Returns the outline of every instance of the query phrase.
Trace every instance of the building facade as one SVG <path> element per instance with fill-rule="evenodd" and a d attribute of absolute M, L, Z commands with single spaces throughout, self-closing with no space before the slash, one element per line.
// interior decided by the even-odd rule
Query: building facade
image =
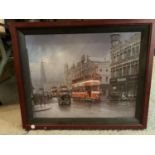
<path fill-rule="evenodd" d="M 89 57 L 89 59 L 97 65 L 97 71 L 96 69 L 97 74 L 99 74 L 101 78 L 100 77 L 101 85 L 100 87 L 102 91 L 102 95 L 107 96 L 109 96 L 109 87 L 111 75 L 110 64 L 110 60 L 105 58 L 93 57 Z"/>
<path fill-rule="evenodd" d="M 100 79 L 100 77 L 97 73 L 97 65 L 91 61 L 90 60 L 88 56 L 82 55 L 80 60 L 75 64 L 73 64 L 70 68 L 67 63 L 66 65 L 65 63 L 64 69 L 65 81 L 67 86 L 71 88 L 72 81 L 73 82 L 74 82 L 82 80 L 86 80 L 92 78 Z"/>
<path fill-rule="evenodd" d="M 81 58 L 82 59 L 75 64 L 73 64 L 70 68 L 66 63 L 64 67 L 64 72 L 66 85 L 70 88 L 71 88 L 71 86 L 72 82 L 76 82 L 76 81 L 92 79 L 97 79 L 101 81 L 101 86 L 100 86 L 102 90 L 103 94 L 108 94 L 108 89 L 106 88 L 109 88 L 110 74 L 111 74 L 110 69 L 110 61 L 106 60 L 103 58 L 91 57 L 87 55 L 82 55 Z"/>
<path fill-rule="evenodd" d="M 128 40 L 129 41 L 121 42 L 120 34 L 112 34 L 111 37 L 111 70 L 110 89 L 110 96 L 114 98 L 127 99 L 135 99 L 137 91 L 137 83 L 139 67 L 139 63 L 140 45 L 140 40 L 141 36 L 140 33 L 135 33 L 135 34 L 131 36 Z"/>

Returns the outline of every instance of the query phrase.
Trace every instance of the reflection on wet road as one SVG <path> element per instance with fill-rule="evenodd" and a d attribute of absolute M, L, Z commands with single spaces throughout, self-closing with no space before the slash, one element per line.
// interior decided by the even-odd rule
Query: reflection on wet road
<path fill-rule="evenodd" d="M 90 102 L 72 101 L 71 105 L 59 105 L 58 102 L 57 98 L 53 98 L 49 106 L 51 106 L 51 108 L 43 111 L 38 111 L 34 112 L 34 117 L 52 118 L 56 118 L 73 117 L 71 118 L 78 117 L 88 118 L 101 117 L 105 118 L 110 117 L 134 117 L 135 113 L 135 102 L 133 101 L 110 101 L 107 99 L 102 99 L 102 101 L 100 102 Z"/>

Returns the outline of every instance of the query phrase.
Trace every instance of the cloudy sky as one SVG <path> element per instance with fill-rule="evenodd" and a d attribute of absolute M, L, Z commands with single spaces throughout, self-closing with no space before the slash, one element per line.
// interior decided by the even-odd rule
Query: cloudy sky
<path fill-rule="evenodd" d="M 84 54 L 95 57 L 100 57 L 105 57 L 109 58 L 110 56 L 110 49 L 111 45 L 110 40 L 110 33 L 92 33 L 90 34 L 63 34 L 41 35 L 27 35 L 26 38 L 26 43 L 28 51 L 32 81 L 34 80 L 39 81 L 40 77 L 40 63 L 42 60 L 45 62 L 44 64 L 46 76 L 48 81 L 51 80 L 63 80 L 64 72 L 64 63 L 68 63 L 70 67 L 73 63 L 75 63 L 80 60 L 81 55 Z M 131 35 L 133 35 L 133 33 L 121 33 L 121 40 L 123 41 L 128 40 Z"/>

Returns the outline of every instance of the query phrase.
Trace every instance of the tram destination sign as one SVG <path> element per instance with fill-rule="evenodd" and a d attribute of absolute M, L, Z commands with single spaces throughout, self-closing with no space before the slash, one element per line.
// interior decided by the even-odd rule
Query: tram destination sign
<path fill-rule="evenodd" d="M 118 78 L 117 80 L 118 82 L 122 82 L 128 80 L 125 78 Z"/>

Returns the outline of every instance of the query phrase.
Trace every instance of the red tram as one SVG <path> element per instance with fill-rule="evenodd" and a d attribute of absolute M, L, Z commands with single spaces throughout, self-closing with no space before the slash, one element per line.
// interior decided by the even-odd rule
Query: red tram
<path fill-rule="evenodd" d="M 95 101 L 99 101 L 100 99 L 101 94 L 100 91 L 100 80 L 95 80 L 91 79 L 89 80 L 78 82 L 72 83 L 72 98 L 75 99 L 84 100 Z"/>

